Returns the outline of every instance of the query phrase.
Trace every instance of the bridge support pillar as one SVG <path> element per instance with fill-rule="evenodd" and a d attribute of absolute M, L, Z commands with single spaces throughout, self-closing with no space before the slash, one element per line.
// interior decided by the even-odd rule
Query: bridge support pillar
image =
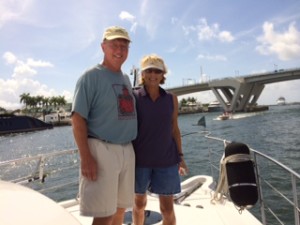
<path fill-rule="evenodd" d="M 262 92 L 264 88 L 264 84 L 254 83 L 247 83 L 242 79 L 227 78 L 223 80 L 212 81 L 209 85 L 218 100 L 223 107 L 225 111 L 232 112 L 246 112 L 250 108 L 256 105 L 257 100 Z"/>

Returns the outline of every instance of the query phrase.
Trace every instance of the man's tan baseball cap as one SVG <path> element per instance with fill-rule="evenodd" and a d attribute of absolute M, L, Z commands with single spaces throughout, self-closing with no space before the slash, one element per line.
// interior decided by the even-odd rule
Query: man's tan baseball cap
<path fill-rule="evenodd" d="M 103 40 L 108 40 L 119 39 L 125 39 L 129 41 L 129 42 L 131 41 L 127 31 L 123 28 L 118 26 L 111 26 L 113 27 L 108 27 L 105 31 L 103 35 Z"/>

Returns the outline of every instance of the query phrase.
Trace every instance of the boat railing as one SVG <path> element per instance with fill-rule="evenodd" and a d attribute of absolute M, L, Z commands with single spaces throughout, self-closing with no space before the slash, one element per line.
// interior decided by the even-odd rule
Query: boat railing
<path fill-rule="evenodd" d="M 10 160 L 0 162 L 0 180 L 4 180 L 22 184 L 28 186 L 45 194 L 49 197 L 56 201 L 64 200 L 76 197 L 78 190 L 79 160 L 78 149 L 71 149 L 50 153 Z M 257 205 L 250 210 L 261 220 L 263 224 L 284 224 L 287 219 L 294 218 L 294 225 L 300 225 L 299 220 L 300 213 L 298 200 L 300 191 L 300 175 L 291 169 L 274 159 L 256 150 L 250 148 L 255 167 L 259 192 L 259 201 Z M 224 143 L 231 142 L 226 140 L 211 136 L 209 132 L 194 132 L 183 135 L 200 134 L 206 138 L 213 141 L 208 150 L 211 164 L 211 174 L 214 180 L 218 180 L 220 160 L 222 156 L 224 148 Z M 73 188 L 65 188 L 66 184 Z M 63 191 L 54 191 L 59 188 Z M 217 148 L 213 143 L 218 144 Z M 61 196 L 57 196 L 59 192 Z"/>
<path fill-rule="evenodd" d="M 63 200 L 72 196 L 76 197 L 77 193 L 78 185 L 79 163 L 78 149 L 69 149 L 56 152 L 43 154 L 10 160 L 0 162 L 0 180 L 3 180 L 23 185 L 31 188 L 45 194 L 54 200 Z M 55 190 L 64 189 L 67 186 L 72 186 L 68 193 L 64 193 L 63 195 L 58 197 Z M 67 178 L 65 177 L 67 172 Z"/>
<path fill-rule="evenodd" d="M 255 209 L 253 209 L 254 213 L 258 216 L 263 224 L 288 224 L 284 221 L 290 220 L 294 218 L 294 225 L 300 225 L 300 212 L 298 200 L 300 185 L 300 175 L 295 171 L 269 156 L 249 147 L 250 149 L 255 167 L 259 195 L 258 212 L 255 213 Z M 213 177 L 217 177 L 214 171 L 220 172 L 219 161 L 214 160 L 213 158 L 221 159 L 220 152 L 216 152 L 215 149 L 209 149 L 209 156 L 211 164 L 211 173 Z M 205 132 L 205 137 L 211 140 L 222 142 L 223 144 L 231 142 L 229 141 L 211 136 L 209 132 Z"/>

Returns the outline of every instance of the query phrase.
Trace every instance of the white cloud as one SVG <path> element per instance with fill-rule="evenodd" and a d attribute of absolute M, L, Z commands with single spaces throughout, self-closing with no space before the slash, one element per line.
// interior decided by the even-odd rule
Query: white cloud
<path fill-rule="evenodd" d="M 3 56 L 4 60 L 9 64 L 15 65 L 14 71 L 12 75 L 13 78 L 18 78 L 31 77 L 37 74 L 37 71 L 33 68 L 42 67 L 53 67 L 53 65 L 52 63 L 40 60 L 35 60 L 31 58 L 28 58 L 25 63 L 24 61 L 18 59 L 13 53 L 9 52 L 5 52 Z"/>
<path fill-rule="evenodd" d="M 195 31 L 196 31 L 196 27 L 192 26 L 183 26 L 182 29 L 185 36 L 187 36 L 191 33 Z"/>
<path fill-rule="evenodd" d="M 31 58 L 29 58 L 28 57 L 26 65 L 27 64 L 28 66 L 35 67 L 53 67 L 53 64 L 52 63 L 40 60 L 35 60 Z"/>
<path fill-rule="evenodd" d="M 222 42 L 230 42 L 234 41 L 234 37 L 232 35 L 229 31 L 225 31 L 220 30 L 219 25 L 220 24 L 215 23 L 209 26 L 205 18 L 201 18 L 200 21 L 199 25 L 197 25 L 198 38 L 200 41 L 205 40 L 217 39 L 218 40 Z"/>
<path fill-rule="evenodd" d="M 33 76 L 38 75 L 38 71 L 37 69 L 42 67 L 45 68 L 53 67 L 53 64 L 49 62 L 41 60 L 36 60 L 29 58 L 23 61 L 17 58 L 14 54 L 10 52 L 6 52 L 3 56 L 4 61 L 10 65 L 14 65 L 13 71 L 10 79 L 0 79 L 0 106 L 7 109 L 16 109 L 21 107 L 20 100 L 20 95 L 24 93 L 29 93 L 33 96 L 40 95 L 50 97 L 60 95 L 53 89 L 49 89 L 47 85 L 43 84 L 36 80 L 32 79 Z M 68 102 L 70 102 L 72 98 L 72 94 L 68 91 L 64 91 L 63 95 Z"/>
<path fill-rule="evenodd" d="M 13 53 L 9 52 L 5 52 L 3 56 L 3 57 L 7 64 L 13 64 L 17 62 L 17 58 Z"/>
<path fill-rule="evenodd" d="M 177 24 L 179 20 L 177 19 L 179 18 L 173 17 L 171 19 L 171 24 Z"/>
<path fill-rule="evenodd" d="M 176 52 L 176 51 L 178 47 L 176 46 L 172 46 L 174 47 L 171 47 L 168 49 L 167 50 L 168 53 L 172 53 Z"/>
<path fill-rule="evenodd" d="M 226 31 L 221 31 L 218 35 L 219 40 L 223 42 L 230 42 L 234 41 L 234 37 L 232 36 L 230 32 Z"/>
<path fill-rule="evenodd" d="M 119 16 L 121 18 L 119 19 L 126 20 L 127 20 L 131 22 L 132 23 L 135 21 L 135 17 L 128 12 L 124 11 L 122 11 Z"/>
<path fill-rule="evenodd" d="M 37 71 L 30 67 L 29 65 L 22 62 L 18 62 L 17 64 L 19 64 L 14 68 L 14 72 L 12 76 L 14 78 L 31 77 L 37 74 Z"/>
<path fill-rule="evenodd" d="M 197 25 L 183 26 L 182 29 L 185 36 L 189 36 L 190 34 L 197 33 L 198 40 L 201 41 L 218 40 L 222 42 L 233 42 L 235 39 L 231 33 L 231 32 L 224 30 L 220 30 L 219 24 L 215 23 L 211 25 L 208 24 L 206 19 L 202 17 Z"/>
<path fill-rule="evenodd" d="M 148 39 L 151 40 L 156 39 L 157 35 L 158 32 L 161 27 L 162 22 L 164 22 L 166 18 L 170 18 L 164 14 L 162 4 L 163 6 L 165 2 L 164 2 L 144 0 L 140 2 L 140 3 L 138 11 L 138 15 L 136 20 L 138 25 L 145 30 Z M 151 9 L 156 9 L 154 13 L 153 10 L 148 10 Z"/>
<path fill-rule="evenodd" d="M 30 6 L 32 4 L 32 0 L 17 0 L 11 1 L 0 1 L 0 28 L 8 22 L 15 20 L 23 20 L 25 19 L 21 17 L 27 12 L 27 10 Z"/>
<path fill-rule="evenodd" d="M 120 15 L 119 13 L 119 18 L 122 20 L 126 20 L 130 22 L 132 24 L 130 30 L 131 32 L 135 33 L 137 28 L 138 24 L 136 21 L 136 17 L 129 13 L 130 12 L 125 11 L 121 11 Z"/>
<path fill-rule="evenodd" d="M 62 96 L 64 96 L 66 101 L 68 102 L 72 102 L 73 98 L 73 93 L 65 90 L 65 91 L 62 92 Z"/>
<path fill-rule="evenodd" d="M 137 28 L 138 24 L 137 22 L 134 22 L 131 27 L 130 30 L 132 33 L 135 33 Z"/>
<path fill-rule="evenodd" d="M 216 61 L 227 61 L 227 58 L 225 56 L 221 55 L 207 55 L 199 54 L 197 57 L 197 59 L 204 59 Z"/>
<path fill-rule="evenodd" d="M 268 21 L 263 24 L 263 35 L 257 38 L 259 45 L 255 48 L 258 52 L 264 55 L 275 55 L 281 60 L 286 61 L 300 58 L 300 33 L 295 26 L 295 23 L 291 23 L 287 31 L 281 33 L 274 30 L 274 25 Z"/>

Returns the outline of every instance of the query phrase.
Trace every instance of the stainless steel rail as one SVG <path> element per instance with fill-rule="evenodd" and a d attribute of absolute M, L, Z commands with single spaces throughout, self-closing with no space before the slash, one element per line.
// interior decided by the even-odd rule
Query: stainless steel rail
<path fill-rule="evenodd" d="M 46 178 L 50 177 L 51 175 L 59 173 L 68 169 L 74 169 L 78 172 L 79 164 L 78 153 L 78 149 L 69 149 L 55 152 L 33 156 L 4 161 L 0 162 L 0 180 L 4 180 L 24 185 L 32 183 L 35 181 L 39 181 L 40 183 L 44 183 Z M 43 188 L 38 190 L 38 191 L 43 193 L 47 191 L 55 189 L 70 184 L 78 183 L 78 176 L 76 179 L 74 176 L 74 181 L 65 182 L 61 185 L 51 186 L 53 187 L 45 186 L 40 186 Z M 16 169 L 16 173 L 11 173 L 12 169 Z M 62 159 L 69 156 L 73 158 L 69 159 Z"/>
<path fill-rule="evenodd" d="M 261 220 L 264 225 L 269 224 L 273 224 L 273 222 L 269 222 L 276 220 L 280 224 L 288 224 L 284 221 L 283 214 L 287 217 L 294 217 L 294 225 L 300 225 L 300 212 L 298 200 L 299 189 L 300 187 L 296 185 L 300 183 L 300 174 L 273 158 L 256 150 L 249 147 L 251 152 L 255 167 L 259 191 L 259 202 L 260 214 Z M 271 178 L 270 174 L 274 170 L 282 170 L 280 177 L 276 177 L 277 180 L 276 183 L 281 185 L 284 189 L 284 191 L 275 186 L 270 179 Z M 231 142 L 217 137 L 211 136 L 209 132 L 204 133 L 205 138 L 216 141 L 223 142 Z M 276 205 L 272 204 L 269 204 L 267 199 L 265 196 L 266 194 L 276 200 Z M 213 171 L 215 170 L 219 171 L 219 165 L 211 165 L 212 176 L 215 177 Z M 218 154 L 220 158 L 222 157 L 213 150 L 210 150 L 210 162 L 212 162 L 211 157 Z M 290 206 L 292 210 L 287 209 L 284 211 L 278 209 L 279 205 L 286 208 Z M 268 218 L 267 213 L 272 217 L 272 219 Z M 265 169 L 265 173 L 261 172 Z"/>

